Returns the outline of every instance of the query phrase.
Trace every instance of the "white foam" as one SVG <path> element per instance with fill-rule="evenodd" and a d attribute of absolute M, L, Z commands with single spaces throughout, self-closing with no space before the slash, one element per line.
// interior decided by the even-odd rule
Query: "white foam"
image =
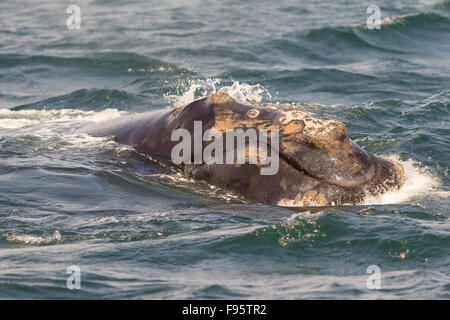
<path fill-rule="evenodd" d="M 0 128 L 12 129 L 19 128 L 31 125 L 38 124 L 39 122 L 38 120 L 18 119 L 0 119 Z"/>
<path fill-rule="evenodd" d="M 83 148 L 85 151 L 90 149 L 94 150 L 108 148 L 117 149 L 118 153 L 122 152 L 124 148 L 131 149 L 131 147 L 120 146 L 109 137 L 94 137 L 87 134 L 66 134 L 68 128 L 72 128 L 72 122 L 85 122 L 83 121 L 98 122 L 108 120 L 127 114 L 129 112 L 123 112 L 116 109 L 106 109 L 102 111 L 86 111 L 74 109 L 46 110 L 23 110 L 15 111 L 7 109 L 0 109 L 0 129 L 20 129 L 19 135 L 29 134 L 41 138 L 41 143 L 35 148 L 50 150 L 68 150 L 72 148 Z M 46 125 L 27 128 L 26 126 L 44 124 Z M 60 132 L 64 132 L 63 136 Z"/>
<path fill-rule="evenodd" d="M 404 161 L 399 159 L 398 155 L 388 155 L 381 157 L 398 162 L 404 166 L 405 181 L 403 185 L 400 189 L 386 192 L 376 196 L 367 196 L 364 201 L 364 204 L 368 205 L 375 204 L 395 204 L 416 202 L 426 198 L 441 198 L 450 197 L 450 192 L 440 189 L 441 183 L 439 178 L 427 167 L 423 166 L 420 162 L 410 159 Z"/>
<path fill-rule="evenodd" d="M 20 243 L 25 244 L 37 245 L 40 244 L 46 244 L 51 242 L 60 241 L 61 239 L 61 235 L 59 231 L 55 231 L 51 236 L 41 237 L 42 236 L 24 235 L 6 235 L 6 237 L 7 241 Z"/>
<path fill-rule="evenodd" d="M 192 178 L 188 178 L 183 174 L 179 172 L 174 173 L 158 174 L 159 178 L 165 181 L 165 183 L 172 183 L 181 189 L 198 194 L 205 195 L 218 198 L 227 201 L 233 201 L 244 202 L 242 196 L 236 194 L 234 191 L 220 188 L 205 181 L 199 181 Z"/>
<path fill-rule="evenodd" d="M 316 213 L 312 213 L 309 210 L 304 212 L 298 212 L 293 214 L 281 224 L 287 226 L 296 225 L 296 221 L 300 219 L 309 219 L 316 218 L 322 215 L 324 211 L 320 211 Z"/>
<path fill-rule="evenodd" d="M 127 113 L 125 112 L 121 112 L 116 109 L 107 109 L 98 112 L 94 111 L 85 111 L 74 109 L 44 110 L 23 110 L 15 111 L 7 109 L 0 109 L 0 128 L 10 129 L 14 129 L 36 124 L 50 122 L 79 121 L 90 121 L 97 122 L 107 120 L 118 117 Z"/>
<path fill-rule="evenodd" d="M 68 150 L 72 148 L 83 148 L 84 150 L 93 149 L 93 150 L 111 148 L 115 150 L 119 154 L 125 150 L 135 150 L 130 147 L 117 144 L 111 137 L 94 137 L 84 133 L 82 134 L 73 134 L 64 136 L 64 140 L 65 144 L 60 146 L 59 150 Z"/>

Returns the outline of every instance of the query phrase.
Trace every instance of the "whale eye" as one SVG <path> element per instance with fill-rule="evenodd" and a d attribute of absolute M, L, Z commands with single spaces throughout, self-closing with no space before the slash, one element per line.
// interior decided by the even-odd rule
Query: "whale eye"
<path fill-rule="evenodd" d="M 259 113 L 260 114 L 259 110 L 253 109 L 252 109 L 248 111 L 248 117 L 250 118 L 254 118 L 258 117 Z"/>

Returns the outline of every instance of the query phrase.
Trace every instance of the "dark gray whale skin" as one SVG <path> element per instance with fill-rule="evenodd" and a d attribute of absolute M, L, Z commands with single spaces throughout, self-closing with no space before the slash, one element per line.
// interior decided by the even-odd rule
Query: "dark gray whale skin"
<path fill-rule="evenodd" d="M 248 201 L 274 205 L 291 206 L 327 206 L 360 204 L 367 195 L 375 195 L 398 188 L 404 183 L 403 168 L 400 164 L 386 160 L 364 151 L 349 138 L 347 129 L 341 121 L 333 119 L 329 120 L 315 118 L 306 112 L 289 109 L 281 110 L 241 104 L 224 93 L 217 93 L 209 97 L 198 100 L 182 108 L 161 110 L 129 116 L 83 126 L 76 131 L 98 137 L 111 136 L 119 143 L 131 146 L 138 152 L 170 164 L 172 148 L 180 142 L 171 140 L 171 135 L 174 130 L 180 128 L 187 129 L 193 138 L 194 121 L 202 121 L 202 131 L 213 128 L 224 132 L 228 129 L 279 129 L 279 171 L 274 175 L 260 175 L 260 165 L 248 164 L 183 164 L 179 165 L 186 175 L 235 192 Z M 203 148 L 208 144 L 204 141 Z"/>

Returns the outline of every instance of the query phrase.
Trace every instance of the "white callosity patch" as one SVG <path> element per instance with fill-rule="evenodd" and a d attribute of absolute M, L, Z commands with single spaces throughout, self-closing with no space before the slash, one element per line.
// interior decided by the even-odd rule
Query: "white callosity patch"
<path fill-rule="evenodd" d="M 336 128 L 337 124 L 337 120 L 325 120 L 319 119 L 315 120 L 309 119 L 305 119 L 304 124 L 305 122 L 305 126 L 303 130 L 303 133 L 308 136 L 317 138 L 320 136 L 328 137 L 332 131 Z"/>
<path fill-rule="evenodd" d="M 280 122 L 282 125 L 286 125 L 290 123 L 291 121 L 298 120 L 312 119 L 312 115 L 309 113 L 304 111 L 298 110 L 292 110 L 288 111 L 283 111 L 280 117 Z"/>
<path fill-rule="evenodd" d="M 304 122 L 303 134 L 307 136 L 316 138 L 321 136 L 325 137 L 329 137 L 329 136 L 339 123 L 337 120 L 331 119 L 324 119 L 314 118 L 311 113 L 300 110 L 289 110 L 282 113 L 280 117 L 280 123 L 283 125 L 288 125 L 291 121 L 300 120 Z"/>

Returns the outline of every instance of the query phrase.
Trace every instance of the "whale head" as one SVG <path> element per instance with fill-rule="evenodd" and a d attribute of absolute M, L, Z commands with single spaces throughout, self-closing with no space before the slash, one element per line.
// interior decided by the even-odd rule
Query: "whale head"
<path fill-rule="evenodd" d="M 285 109 L 257 107 L 239 103 L 225 93 L 217 93 L 209 97 L 195 101 L 185 107 L 174 111 L 169 121 L 171 130 L 182 128 L 193 133 L 196 122 L 201 124 L 202 134 L 196 137 L 203 136 L 206 130 L 213 130 L 222 134 L 226 141 L 226 132 L 240 130 L 247 133 L 249 129 L 264 132 L 271 138 L 266 140 L 272 157 L 276 152 L 278 159 L 278 167 L 275 173 L 270 175 L 262 175 L 260 168 L 269 166 L 260 161 L 253 163 L 239 163 L 236 159 L 231 163 L 206 163 L 205 161 L 183 164 L 186 173 L 195 178 L 205 180 L 209 183 L 234 190 L 250 201 L 272 204 L 300 206 L 323 206 L 353 204 L 361 203 L 366 196 L 378 194 L 400 187 L 404 180 L 403 169 L 400 164 L 389 161 L 365 151 L 349 138 L 347 127 L 341 120 L 316 118 L 307 112 L 290 108 Z M 249 159 L 250 143 L 245 139 L 246 158 Z M 200 142 L 203 151 L 212 140 Z M 273 139 L 275 131 L 277 140 Z"/>

